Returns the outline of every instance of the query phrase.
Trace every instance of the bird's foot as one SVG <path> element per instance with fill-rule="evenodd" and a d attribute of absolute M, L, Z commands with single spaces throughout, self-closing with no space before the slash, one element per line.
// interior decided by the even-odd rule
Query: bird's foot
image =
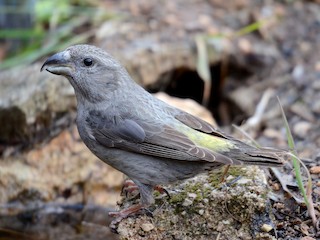
<path fill-rule="evenodd" d="M 121 192 L 121 196 L 126 196 L 127 198 L 130 193 L 130 195 L 133 194 L 134 192 L 138 192 L 131 197 L 132 198 L 134 198 L 138 196 L 139 194 L 139 189 L 137 185 L 131 180 L 127 179 L 124 183 Z M 158 191 L 161 194 L 166 194 L 170 200 L 170 197 L 171 199 L 169 192 L 164 188 L 159 185 L 156 185 L 154 188 L 154 190 Z"/>
<path fill-rule="evenodd" d="M 117 227 L 118 225 L 121 221 L 129 216 L 143 213 L 140 211 L 145 210 L 147 213 L 147 215 L 151 215 L 152 217 L 152 211 L 151 213 L 148 209 L 144 208 L 142 204 L 136 204 L 117 212 L 109 212 L 109 216 L 114 217 L 116 218 L 110 223 L 110 227 L 112 231 L 116 233 L 117 231 Z"/>
<path fill-rule="evenodd" d="M 117 212 L 109 212 L 109 216 L 123 219 L 132 214 L 136 213 L 142 209 L 143 209 L 142 205 L 140 204 L 136 204 L 134 205 L 133 205 L 127 208 Z"/>
<path fill-rule="evenodd" d="M 126 179 L 121 190 L 121 196 L 125 196 L 127 199 L 128 195 L 133 195 L 132 197 L 133 198 L 137 197 L 139 194 L 139 189 L 137 185 L 131 180 L 130 179 Z M 136 194 L 132 194 L 136 192 Z"/>
<path fill-rule="evenodd" d="M 159 185 L 156 185 L 154 188 L 154 190 L 158 191 L 160 194 L 166 194 L 170 200 L 171 197 L 168 191 L 164 188 Z"/>

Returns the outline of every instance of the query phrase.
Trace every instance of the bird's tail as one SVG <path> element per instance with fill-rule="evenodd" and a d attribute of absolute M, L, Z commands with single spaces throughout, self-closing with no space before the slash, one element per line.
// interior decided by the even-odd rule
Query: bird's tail
<path fill-rule="evenodd" d="M 274 167 L 279 167 L 283 165 L 289 158 L 291 154 L 287 151 L 278 149 L 268 148 L 256 148 L 239 141 L 235 141 L 234 144 L 235 148 L 229 149 L 231 150 L 222 154 L 232 160 L 232 165 L 256 165 Z"/>

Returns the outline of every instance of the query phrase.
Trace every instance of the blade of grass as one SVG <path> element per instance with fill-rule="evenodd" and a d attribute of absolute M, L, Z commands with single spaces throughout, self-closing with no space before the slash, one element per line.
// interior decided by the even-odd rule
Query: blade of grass
<path fill-rule="evenodd" d="M 253 32 L 258 30 L 270 20 L 268 19 L 263 19 L 265 20 L 260 20 L 248 25 L 243 28 L 242 28 L 233 34 L 233 37 L 239 37 L 245 35 L 246 35 Z"/>
<path fill-rule="evenodd" d="M 297 157 L 297 154 L 292 134 L 286 117 L 280 101 L 279 97 L 277 97 L 281 111 L 283 120 L 285 125 L 287 138 L 293 164 L 293 166 L 295 171 L 297 183 L 301 193 L 302 193 L 303 197 L 308 209 L 308 212 L 312 220 L 314 227 L 316 227 L 317 221 L 315 214 L 314 205 L 313 203 L 311 193 L 312 195 L 312 180 L 310 174 L 308 170 L 301 160 Z M 306 171 L 308 179 L 307 187 L 307 190 L 305 190 L 302 179 L 300 164 L 303 166 Z"/>

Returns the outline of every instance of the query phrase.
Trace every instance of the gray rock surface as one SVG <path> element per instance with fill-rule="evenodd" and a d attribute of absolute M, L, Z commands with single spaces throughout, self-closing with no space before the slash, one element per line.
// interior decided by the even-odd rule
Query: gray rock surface
<path fill-rule="evenodd" d="M 154 217 L 143 214 L 137 217 L 130 217 L 121 221 L 116 230 L 122 239 L 138 240 L 143 239 L 216 239 L 224 240 L 241 239 L 274 239 L 273 232 L 273 227 L 268 196 L 268 189 L 263 170 L 257 167 L 241 168 L 232 167 L 229 171 L 225 183 L 220 183 L 221 171 L 207 175 L 200 175 L 194 178 L 181 183 L 170 186 L 166 189 L 170 192 L 171 199 L 164 195 L 158 196 L 155 205 L 150 207 Z M 121 209 L 137 201 L 124 199 L 121 204 Z"/>

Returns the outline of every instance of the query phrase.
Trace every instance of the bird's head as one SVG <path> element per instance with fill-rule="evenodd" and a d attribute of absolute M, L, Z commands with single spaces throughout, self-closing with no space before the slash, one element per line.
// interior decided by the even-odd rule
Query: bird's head
<path fill-rule="evenodd" d="M 74 45 L 61 52 L 55 54 L 47 59 L 41 68 L 41 71 L 46 70 L 51 73 L 64 76 L 68 79 L 74 88 L 78 100 L 86 100 L 92 102 L 101 101 L 108 97 L 108 94 L 117 90 L 122 83 L 128 84 L 128 75 L 125 69 L 110 55 L 101 49 L 90 45 Z"/>

